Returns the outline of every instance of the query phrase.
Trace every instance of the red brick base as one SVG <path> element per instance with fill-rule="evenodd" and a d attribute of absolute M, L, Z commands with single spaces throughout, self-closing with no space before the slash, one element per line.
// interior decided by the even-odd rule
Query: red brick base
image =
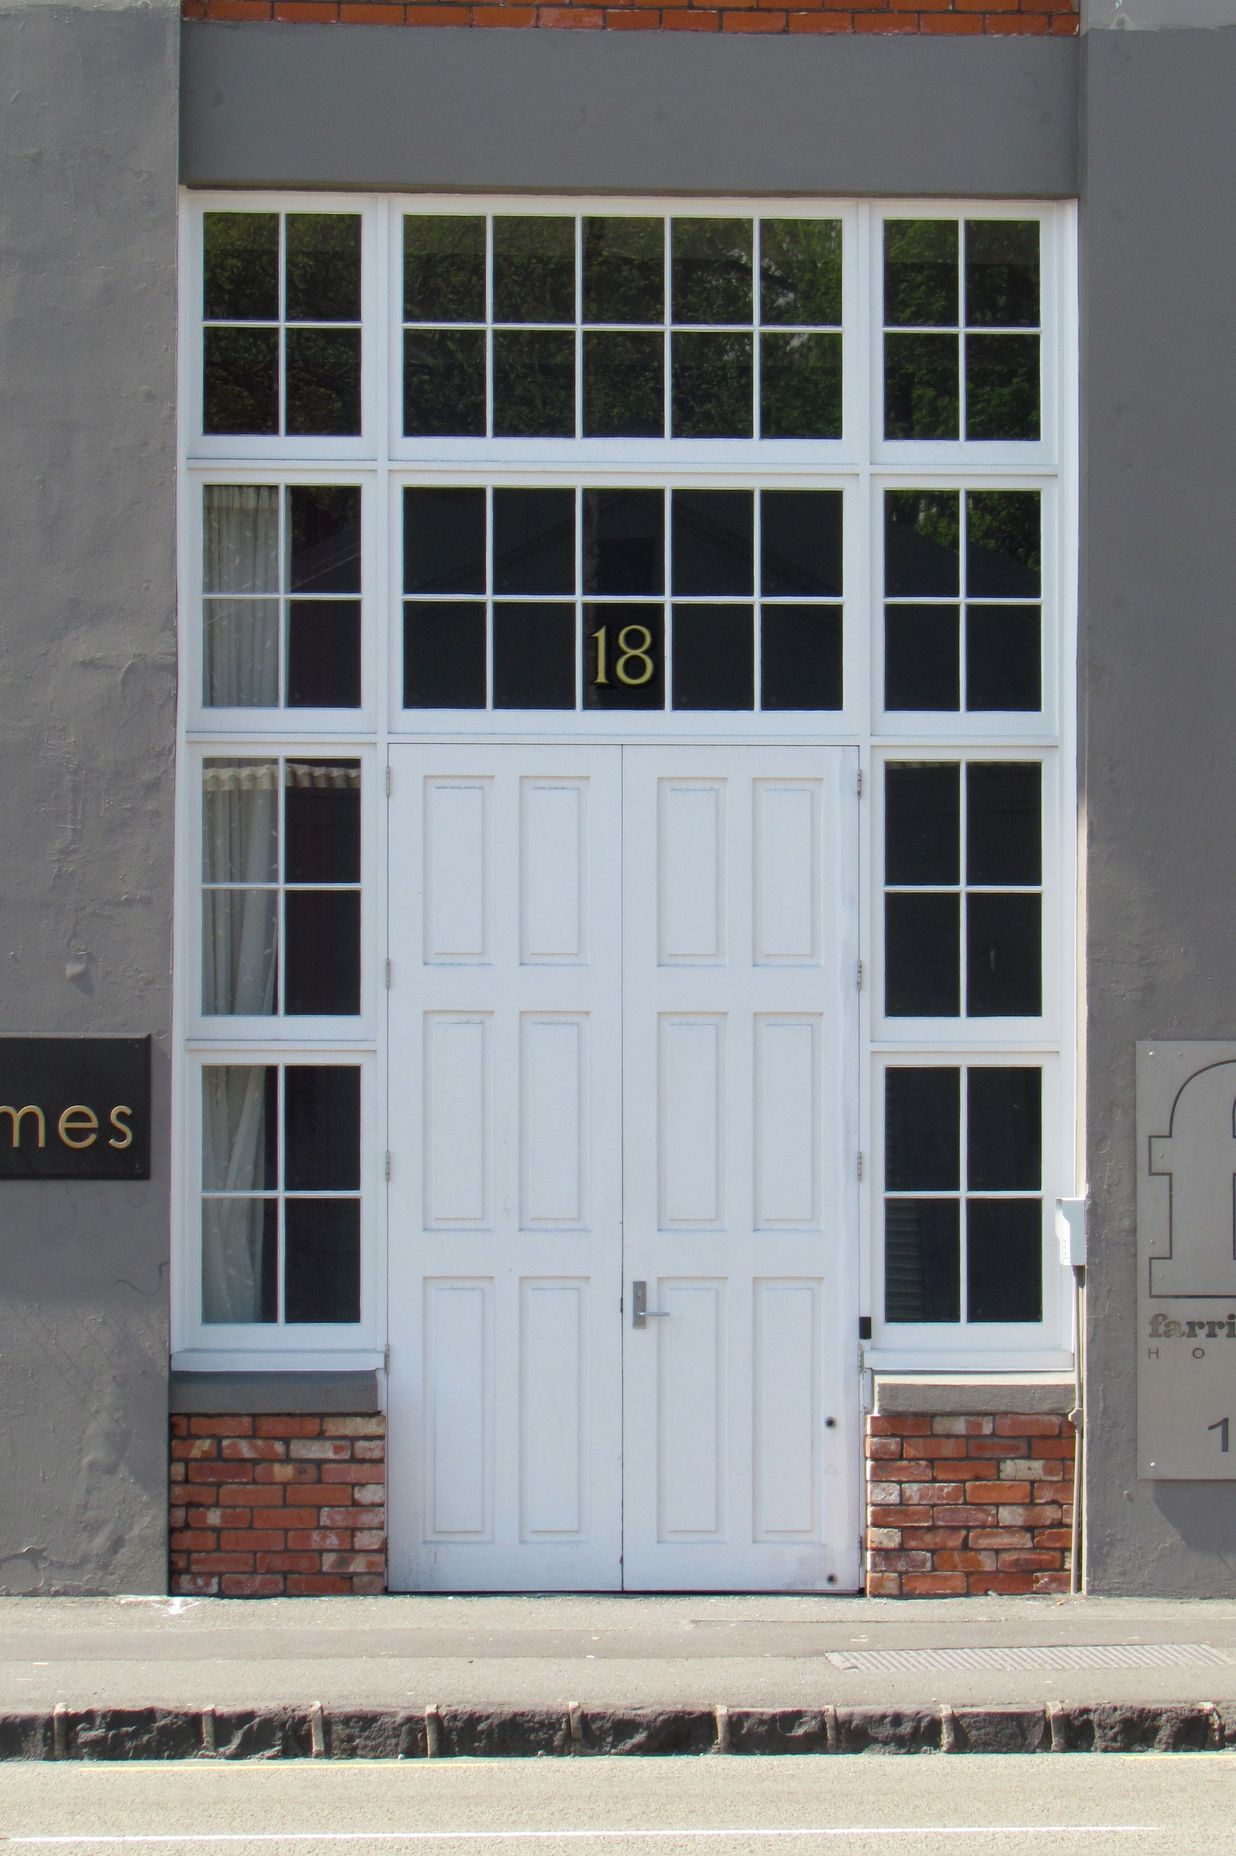
<path fill-rule="evenodd" d="M 867 1420 L 867 1593 L 883 1597 L 1062 1593 L 1070 1590 L 1070 1546 L 1075 1438 L 1067 1417 L 1039 1414 L 909 1415 L 873 1414 Z"/>
<path fill-rule="evenodd" d="M 380 1593 L 385 1590 L 385 1418 L 380 1416 L 174 1416 L 171 1421 L 170 1508 L 170 1588 L 173 1593 L 243 1597 Z"/>

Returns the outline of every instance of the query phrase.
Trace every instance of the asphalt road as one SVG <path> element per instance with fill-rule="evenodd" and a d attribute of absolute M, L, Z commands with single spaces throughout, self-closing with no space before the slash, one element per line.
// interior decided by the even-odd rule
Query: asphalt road
<path fill-rule="evenodd" d="M 969 1757 L 496 1761 L 432 1764 L 126 1765 L 14 1765 L 0 1768 L 0 1856 L 338 1856 L 630 1856 L 1001 1856 L 1223 1856 L 1236 1851 L 1236 1753 L 1157 1756 Z"/>

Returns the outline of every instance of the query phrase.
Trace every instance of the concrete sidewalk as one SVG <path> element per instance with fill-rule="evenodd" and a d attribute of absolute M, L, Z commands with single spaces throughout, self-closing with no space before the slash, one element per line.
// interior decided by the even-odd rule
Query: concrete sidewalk
<path fill-rule="evenodd" d="M 0 1600 L 0 1757 L 364 1756 L 602 1752 L 1036 1750 L 1236 1747 L 1236 1602 L 1075 1599 L 874 1600 L 801 1597 L 410 1597 L 247 1601 L 141 1598 Z"/>

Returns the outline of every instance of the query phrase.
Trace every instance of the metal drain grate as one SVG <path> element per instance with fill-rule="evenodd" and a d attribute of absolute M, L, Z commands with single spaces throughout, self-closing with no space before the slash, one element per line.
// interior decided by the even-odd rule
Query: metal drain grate
<path fill-rule="evenodd" d="M 1236 1666 L 1236 1651 L 1204 1643 L 1154 1643 L 1150 1644 L 1069 1644 L 1049 1646 L 971 1647 L 892 1650 L 853 1650 L 825 1652 L 826 1659 L 839 1669 L 854 1672 L 1036 1671 L 1054 1671 Z"/>

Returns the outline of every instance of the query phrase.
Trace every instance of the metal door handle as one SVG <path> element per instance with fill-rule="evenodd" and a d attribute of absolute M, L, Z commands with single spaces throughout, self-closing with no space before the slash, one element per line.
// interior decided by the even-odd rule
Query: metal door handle
<path fill-rule="evenodd" d="M 669 1319 L 669 1311 L 657 1311 L 647 1308 L 647 1283 L 643 1280 L 635 1280 L 632 1284 L 632 1327 L 638 1329 L 644 1329 L 647 1319 Z"/>

